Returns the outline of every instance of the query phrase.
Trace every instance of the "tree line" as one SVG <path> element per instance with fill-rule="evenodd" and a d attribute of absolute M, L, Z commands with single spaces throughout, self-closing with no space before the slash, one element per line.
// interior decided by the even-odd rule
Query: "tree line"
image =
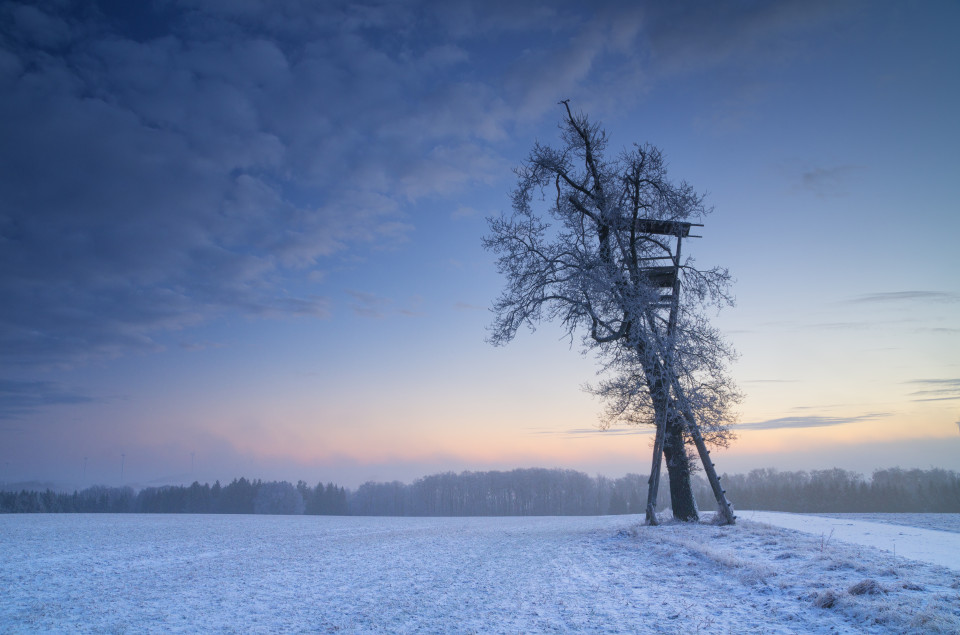
<path fill-rule="evenodd" d="M 643 514 L 648 477 L 631 473 L 615 480 L 571 470 L 535 468 L 504 471 L 445 473 L 423 477 L 410 484 L 366 482 L 354 491 L 329 483 L 310 486 L 302 480 L 297 483 L 239 479 L 227 484 L 152 487 L 139 490 L 95 486 L 69 494 L 51 491 L 0 491 L 0 513 L 203 513 L 388 516 L 506 516 Z M 874 472 L 871 477 L 840 469 L 809 471 L 779 471 L 769 468 L 721 477 L 730 498 L 740 509 L 804 512 L 909 512 L 960 513 L 960 473 L 942 469 L 918 470 L 887 469 Z M 693 479 L 694 494 L 702 510 L 714 510 L 716 502 L 707 480 L 698 474 Z M 658 509 L 666 509 L 669 503 L 669 483 L 659 492 Z"/>
<path fill-rule="evenodd" d="M 572 470 L 533 468 L 508 471 L 472 472 L 436 474 L 419 479 L 410 484 L 367 482 L 350 495 L 351 514 L 360 515 L 427 516 L 524 516 L 547 515 L 595 515 L 641 513 L 645 505 L 646 477 L 632 474 L 614 480 L 601 476 L 594 477 Z"/>
<path fill-rule="evenodd" d="M 774 511 L 838 513 L 870 512 L 891 513 L 960 513 L 960 473 L 944 469 L 908 470 L 897 468 L 876 470 L 869 479 L 858 473 L 837 468 L 817 471 L 779 471 L 768 468 L 751 471 L 747 474 L 723 475 L 723 483 L 738 508 Z M 698 500 L 704 501 L 704 509 L 711 509 L 712 495 L 702 482 L 697 485 Z"/>
<path fill-rule="evenodd" d="M 195 482 L 189 486 L 148 487 L 136 492 L 130 487 L 115 487 L 95 486 L 68 494 L 55 492 L 49 489 L 42 492 L 23 490 L 17 491 L 0 491 L 0 513 L 37 512 L 60 513 L 189 513 L 212 514 L 276 514 L 349 515 L 347 490 L 332 483 L 319 483 L 313 488 L 301 480 L 295 486 L 286 481 L 269 482 L 239 478 L 224 486 L 218 481 L 212 485 Z"/>

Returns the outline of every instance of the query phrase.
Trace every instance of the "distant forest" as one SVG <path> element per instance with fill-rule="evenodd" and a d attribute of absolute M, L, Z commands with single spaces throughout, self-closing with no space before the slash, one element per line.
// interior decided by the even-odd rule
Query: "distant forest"
<path fill-rule="evenodd" d="M 228 484 L 152 487 L 140 490 L 95 486 L 71 493 L 49 491 L 0 491 L 0 513 L 168 513 L 399 516 L 486 516 L 643 514 L 648 478 L 634 473 L 615 480 L 562 469 L 519 469 L 511 471 L 445 473 L 424 477 L 410 484 L 367 482 L 353 492 L 332 483 L 310 486 L 302 480 L 298 483 L 237 479 Z M 744 474 L 722 475 L 722 483 L 736 508 L 799 512 L 915 512 L 960 513 L 960 474 L 946 470 L 878 470 L 868 479 L 857 473 L 840 469 L 790 472 L 763 469 Z M 701 510 L 713 510 L 715 502 L 706 479 L 697 476 L 693 485 Z M 669 483 L 661 483 L 658 510 L 669 509 Z"/>
<path fill-rule="evenodd" d="M 276 482 L 251 481 L 240 477 L 224 487 L 217 481 L 214 485 L 194 483 L 189 486 L 149 487 L 136 492 L 130 487 L 114 487 L 95 486 L 68 494 L 48 490 L 41 492 L 22 490 L 18 492 L 0 491 L 0 513 L 35 512 L 68 513 L 181 513 L 214 514 L 348 515 L 348 491 L 331 483 L 310 488 L 303 480 L 295 486 L 286 481 Z"/>

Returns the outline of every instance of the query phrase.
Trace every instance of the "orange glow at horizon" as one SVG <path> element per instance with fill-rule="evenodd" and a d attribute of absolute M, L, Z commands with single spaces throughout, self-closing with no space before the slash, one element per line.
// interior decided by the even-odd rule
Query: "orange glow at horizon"
<path fill-rule="evenodd" d="M 306 463 L 345 457 L 364 465 L 393 461 L 419 461 L 446 457 L 468 463 L 502 463 L 563 465 L 582 461 L 635 460 L 642 466 L 648 460 L 652 439 L 650 434 L 624 434 L 620 431 L 565 434 L 563 430 L 552 431 L 464 426 L 411 430 L 373 427 L 374 431 L 360 435 L 350 429 L 337 431 L 304 428 L 291 423 L 287 426 L 273 426 L 229 442 L 239 451 L 261 457 L 288 457 L 295 461 Z M 729 456 L 780 454 L 829 447 L 855 446 L 867 442 L 891 442 L 924 439 L 949 439 L 956 435 L 956 424 L 941 417 L 923 419 L 907 414 L 832 426 L 739 431 L 737 438 L 722 453 Z"/>

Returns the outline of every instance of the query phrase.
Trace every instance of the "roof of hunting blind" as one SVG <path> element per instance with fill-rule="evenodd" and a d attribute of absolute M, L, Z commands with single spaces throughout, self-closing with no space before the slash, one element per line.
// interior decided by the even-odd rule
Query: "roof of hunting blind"
<path fill-rule="evenodd" d="M 637 219 L 635 226 L 638 231 L 643 233 L 667 235 L 682 237 L 689 237 L 691 226 L 703 227 L 703 224 L 676 221 L 649 219 Z"/>
<path fill-rule="evenodd" d="M 642 270 L 652 285 L 662 288 L 668 288 L 673 287 L 677 274 L 677 268 L 673 266 L 662 266 L 658 267 L 646 267 Z"/>

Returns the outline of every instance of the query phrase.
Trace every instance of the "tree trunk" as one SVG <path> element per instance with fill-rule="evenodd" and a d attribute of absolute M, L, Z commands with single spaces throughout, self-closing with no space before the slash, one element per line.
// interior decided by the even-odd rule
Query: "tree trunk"
<path fill-rule="evenodd" d="M 695 499 L 692 491 L 690 463 L 683 440 L 683 428 L 679 421 L 672 417 L 667 423 L 664 441 L 664 449 L 669 478 L 672 511 L 675 518 L 685 522 L 698 521 L 699 517 Z"/>
<path fill-rule="evenodd" d="M 662 389 L 656 390 L 655 403 L 655 416 L 656 428 L 653 452 L 653 457 L 650 475 L 648 482 L 648 488 L 646 512 L 646 521 L 649 526 L 659 525 L 656 514 L 656 509 L 663 453 L 665 423 L 667 416 L 667 397 Z M 656 385 L 662 386 L 662 382 Z"/>

